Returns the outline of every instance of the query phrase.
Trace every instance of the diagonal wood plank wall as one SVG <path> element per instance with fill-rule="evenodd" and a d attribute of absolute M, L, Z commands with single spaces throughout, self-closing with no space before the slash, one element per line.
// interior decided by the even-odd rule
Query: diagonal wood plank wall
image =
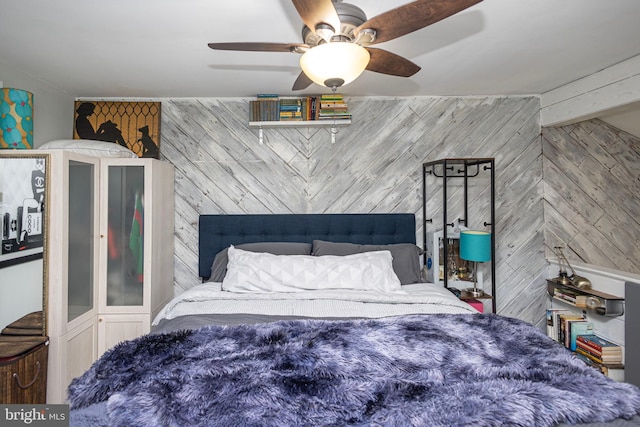
<path fill-rule="evenodd" d="M 552 248 L 559 245 L 566 246 L 565 254 L 570 261 L 578 261 L 633 273 L 640 274 L 640 248 L 637 244 L 640 239 L 640 206 L 638 195 L 640 191 L 640 139 L 626 133 L 599 120 L 595 119 L 563 127 L 542 129 L 544 186 L 545 240 L 547 257 L 553 258 Z"/>
<path fill-rule="evenodd" d="M 354 119 L 351 126 L 339 130 L 336 143 L 331 145 L 329 129 L 297 128 L 265 129 L 264 145 L 258 145 L 257 130 L 247 127 L 249 99 L 178 99 L 162 101 L 161 157 L 176 166 L 176 188 L 175 291 L 179 293 L 199 283 L 197 272 L 197 227 L 199 214 L 223 213 L 415 212 L 418 224 L 418 242 L 422 242 L 422 162 L 448 157 L 496 157 L 497 308 L 499 313 L 541 324 L 545 306 L 544 272 L 542 151 L 539 120 L 539 99 L 535 97 L 443 97 L 395 98 L 347 98 Z M 477 203 L 489 203 L 478 189 Z"/>

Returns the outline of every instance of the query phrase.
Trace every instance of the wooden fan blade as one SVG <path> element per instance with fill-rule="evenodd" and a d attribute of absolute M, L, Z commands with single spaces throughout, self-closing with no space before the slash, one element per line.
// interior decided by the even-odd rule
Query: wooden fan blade
<path fill-rule="evenodd" d="M 327 24 L 333 27 L 335 33 L 339 33 L 341 26 L 338 14 L 331 0 L 292 0 L 295 7 L 306 26 L 312 31 L 315 32 L 318 24 Z"/>
<path fill-rule="evenodd" d="M 282 43 L 240 42 L 231 42 L 229 43 L 209 43 L 208 45 L 211 49 L 218 50 L 248 51 L 280 52 L 296 52 L 296 48 L 300 47 L 309 49 L 309 46 L 305 44 L 295 43 Z"/>
<path fill-rule="evenodd" d="M 303 72 L 301 72 L 295 82 L 292 88 L 292 90 L 300 90 L 304 89 L 308 87 L 313 83 L 311 79 Z"/>
<path fill-rule="evenodd" d="M 372 29 L 376 31 L 376 38 L 372 44 L 385 42 L 407 34 L 432 24 L 457 13 L 483 0 L 417 0 L 400 7 L 393 9 L 372 18 L 360 25 L 355 31 L 356 34 L 363 29 Z"/>
<path fill-rule="evenodd" d="M 370 61 L 365 70 L 391 75 L 403 77 L 409 77 L 418 72 L 422 68 L 405 58 L 385 50 L 374 48 L 366 48 L 370 54 Z"/>

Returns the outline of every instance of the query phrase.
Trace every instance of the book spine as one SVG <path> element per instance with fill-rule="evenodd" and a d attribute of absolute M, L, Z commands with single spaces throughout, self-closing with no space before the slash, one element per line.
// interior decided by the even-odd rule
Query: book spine
<path fill-rule="evenodd" d="M 599 345 L 590 340 L 583 335 L 576 337 L 576 339 L 580 342 L 585 343 L 600 351 L 602 350 L 602 347 Z"/>
<path fill-rule="evenodd" d="M 546 313 L 546 314 L 547 336 L 553 339 L 553 315 L 554 311 L 552 309 L 548 309 L 547 308 Z"/>
<path fill-rule="evenodd" d="M 316 120 L 319 110 L 317 107 L 317 97 L 312 97 L 311 102 L 311 114 L 310 116 L 311 120 Z"/>
<path fill-rule="evenodd" d="M 568 329 L 568 324 L 569 320 L 580 320 L 584 318 L 574 313 L 570 313 L 568 314 L 560 314 L 560 335 L 558 341 L 566 347 L 569 348 L 569 337 L 570 337 Z"/>
<path fill-rule="evenodd" d="M 576 322 L 586 322 L 586 320 L 582 318 L 583 319 L 571 319 L 567 320 L 566 326 L 565 339 L 565 347 L 567 348 L 571 348 L 571 339 L 572 335 L 571 332 L 573 327 Z"/>
<path fill-rule="evenodd" d="M 560 329 L 559 325 L 560 321 L 560 313 L 556 313 L 555 318 L 554 327 L 555 325 L 555 341 L 560 342 Z"/>
<path fill-rule="evenodd" d="M 585 350 L 580 347 L 578 347 L 575 352 L 584 356 L 597 363 L 601 364 L 603 363 L 602 359 L 601 359 Z"/>
<path fill-rule="evenodd" d="M 344 114 L 349 114 L 347 109 L 339 109 L 327 108 L 323 108 L 322 110 L 322 114 L 329 114 L 333 113 Z"/>
<path fill-rule="evenodd" d="M 599 358 L 603 357 L 602 356 L 602 353 L 594 348 L 589 346 L 584 343 L 580 342 L 577 343 L 577 348 L 579 348 L 584 351 L 588 352 L 593 355 Z"/>
<path fill-rule="evenodd" d="M 321 108 L 328 108 L 343 109 L 347 109 L 348 107 L 346 103 L 340 102 L 322 102 L 321 104 Z"/>
<path fill-rule="evenodd" d="M 250 101 L 250 121 L 257 121 L 259 116 L 258 115 L 258 102 L 256 101 Z"/>

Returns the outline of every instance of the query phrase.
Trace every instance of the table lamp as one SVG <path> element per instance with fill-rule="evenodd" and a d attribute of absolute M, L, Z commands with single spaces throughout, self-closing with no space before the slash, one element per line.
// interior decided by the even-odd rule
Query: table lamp
<path fill-rule="evenodd" d="M 33 94 L 25 90 L 9 88 L 0 88 L 0 148 L 7 149 L 29 149 L 33 147 Z"/>
<path fill-rule="evenodd" d="M 482 276 L 478 269 L 477 263 L 490 261 L 492 253 L 491 248 L 491 233 L 483 231 L 467 230 L 463 230 L 460 234 L 460 258 L 465 260 L 474 262 L 474 287 L 464 290 L 473 297 L 479 297 L 484 295 L 484 291 L 478 288 L 478 281 L 482 286 Z"/>

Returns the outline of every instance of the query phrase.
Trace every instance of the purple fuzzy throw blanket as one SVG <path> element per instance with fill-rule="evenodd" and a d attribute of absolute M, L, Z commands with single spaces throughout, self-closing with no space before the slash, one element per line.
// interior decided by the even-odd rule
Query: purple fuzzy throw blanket
<path fill-rule="evenodd" d="M 195 330 L 145 336 L 118 345 L 104 355 L 81 377 L 74 379 L 68 391 L 72 410 L 105 400 L 111 426 L 403 426 L 551 426 L 557 423 L 600 422 L 620 417 L 630 418 L 640 412 L 640 390 L 633 385 L 614 382 L 574 357 L 571 353 L 525 322 L 492 314 L 476 315 L 411 315 L 372 320 L 327 321 L 323 320 L 294 320 L 252 325 L 210 326 Z"/>

